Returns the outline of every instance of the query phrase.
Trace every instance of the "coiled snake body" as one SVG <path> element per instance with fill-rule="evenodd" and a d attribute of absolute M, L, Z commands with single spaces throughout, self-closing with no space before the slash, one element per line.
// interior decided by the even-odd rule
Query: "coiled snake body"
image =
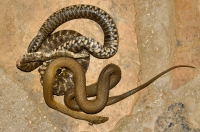
<path fill-rule="evenodd" d="M 121 71 L 118 66 L 111 64 L 105 67 L 100 74 L 97 84 L 93 84 L 87 87 L 85 85 L 85 73 L 87 70 L 89 63 L 89 54 L 90 54 L 99 59 L 106 59 L 115 55 L 118 49 L 118 32 L 115 24 L 112 18 L 104 11 L 97 7 L 89 5 L 76 5 L 67 7 L 60 10 L 51 15 L 44 23 L 40 29 L 36 37 L 33 39 L 28 48 L 28 54 L 23 55 L 17 62 L 17 67 L 21 70 L 29 72 L 40 66 L 41 82 L 43 86 L 44 99 L 47 105 L 52 108 L 70 116 L 79 119 L 86 120 L 93 124 L 103 123 L 109 119 L 106 117 L 88 115 L 96 113 L 102 110 L 105 106 L 113 104 L 125 98 L 146 87 L 160 76 L 173 69 L 179 67 L 192 67 L 182 65 L 171 68 L 163 72 L 144 84 L 128 92 L 118 96 L 109 97 L 109 90 L 115 86 L 119 81 L 121 77 Z M 84 18 L 93 20 L 99 24 L 102 28 L 104 33 L 104 44 L 102 45 L 92 38 L 86 37 L 75 31 L 67 30 L 60 31 L 50 35 L 56 28 L 65 22 L 75 19 L 79 19 Z M 64 99 L 65 105 L 55 101 L 52 94 L 60 95 L 64 95 Z M 86 98 L 92 96 L 96 96 L 95 100 L 89 100 Z M 84 111 L 82 112 L 76 112 L 78 111 Z"/>
<path fill-rule="evenodd" d="M 80 51 L 84 50 L 83 52 L 89 51 L 91 55 L 98 58 L 103 59 L 109 58 L 115 55 L 118 49 L 118 33 L 116 25 L 111 17 L 106 12 L 99 8 L 94 6 L 88 5 L 73 5 L 75 6 L 70 6 L 62 9 L 56 12 L 49 17 L 44 23 L 40 29 L 36 37 L 32 41 L 29 46 L 28 49 L 29 54 L 24 55 L 17 63 L 17 67 L 21 70 L 26 71 L 32 71 L 43 63 L 40 62 L 46 61 L 52 59 L 52 55 L 55 58 L 65 56 L 74 57 L 74 53 L 80 53 Z M 104 44 L 102 45 L 98 42 L 91 38 L 82 36 L 78 33 L 70 34 L 72 31 L 66 35 L 62 33 L 53 34 L 49 38 L 49 36 L 57 27 L 65 22 L 75 19 L 79 19 L 80 18 L 84 18 L 93 20 L 99 24 L 102 28 L 104 33 Z M 79 61 L 85 62 L 83 66 L 84 66 L 86 71 L 89 61 L 89 57 Z M 62 87 L 57 83 L 56 85 L 56 80 L 60 80 L 62 73 L 60 73 L 61 75 L 55 79 L 54 88 L 57 86 Z M 53 50 L 53 49 L 57 48 L 61 51 L 54 52 L 50 52 L 49 49 Z M 44 71 L 46 66 L 43 66 L 39 71 Z M 54 94 L 61 95 L 64 93 L 62 92 L 60 93 L 58 92 Z M 49 45 L 49 40 L 54 40 L 50 43 Z M 78 56 L 74 58 L 79 58 L 83 56 Z M 45 72 L 40 72 L 41 76 Z M 66 50 L 73 52 L 66 52 Z M 63 40 L 61 44 L 60 40 Z M 47 52 L 49 54 L 43 54 Z M 62 34 L 58 36 L 57 34 Z M 71 80 L 67 82 L 72 82 Z M 66 74 L 68 73 L 70 72 L 66 72 Z M 72 85 L 73 88 L 73 84 L 69 84 Z M 33 52 L 38 51 L 35 53 Z M 49 64 L 44 63 L 47 65 Z M 62 84 L 64 83 L 59 83 Z"/>
<path fill-rule="evenodd" d="M 77 60 L 81 58 L 80 62 L 81 62 L 86 72 L 88 65 L 89 61 L 89 57 L 88 52 L 95 57 L 102 59 L 110 58 L 117 53 L 118 47 L 118 32 L 115 24 L 112 18 L 104 11 L 97 7 L 89 5 L 75 5 L 73 6 L 67 7 L 60 10 L 51 15 L 44 23 L 40 29 L 36 37 L 33 39 L 28 48 L 28 54 L 23 55 L 17 62 L 17 66 L 20 70 L 28 72 L 34 70 L 43 63 L 39 70 L 41 75 L 41 83 L 43 83 L 43 77 L 45 82 L 46 78 L 44 71 L 45 71 L 47 65 L 54 59 L 60 57 L 70 57 L 77 58 Z M 83 36 L 78 33 L 74 31 L 69 31 L 72 32 L 66 35 L 59 32 L 53 34 L 49 36 L 57 27 L 65 22 L 75 19 L 79 19 L 80 18 L 84 18 L 93 20 L 99 24 L 102 28 L 104 33 L 104 44 L 102 45 L 98 42 L 91 38 Z M 95 124 L 104 122 L 109 118 L 103 117 L 89 115 L 79 112 L 75 114 L 70 114 L 70 112 L 74 113 L 74 111 L 68 109 L 63 107 L 59 109 L 55 108 L 55 109 L 64 113 L 70 115 L 75 118 L 83 119 Z M 64 67 L 56 72 L 54 82 L 52 87 L 56 89 L 60 84 L 64 84 L 62 80 L 71 84 L 73 78 L 73 74 L 68 72 Z M 65 88 L 64 92 L 58 93 L 53 92 L 52 94 L 57 94 L 61 95 L 65 93 L 66 89 Z M 67 77 L 71 78 L 70 81 L 66 81 Z M 59 37 L 64 41 L 60 42 Z M 63 38 L 63 35 L 68 36 Z M 45 90 L 45 83 L 43 85 Z M 70 32 L 68 31 L 61 31 L 64 32 Z M 69 86 L 68 84 L 63 87 Z M 56 49 L 53 51 L 51 50 Z M 68 74 L 69 76 L 65 75 Z M 63 111 L 61 110 L 66 109 Z M 59 42 L 59 44 L 56 43 Z"/>

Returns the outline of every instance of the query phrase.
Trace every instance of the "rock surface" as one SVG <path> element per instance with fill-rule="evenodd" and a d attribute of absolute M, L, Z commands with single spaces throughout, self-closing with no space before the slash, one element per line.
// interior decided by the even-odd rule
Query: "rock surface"
<path fill-rule="evenodd" d="M 183 131 L 200 131 L 200 99 L 200 74 L 199 76 L 200 58 L 199 50 L 200 32 L 200 0 L 187 0 L 183 1 L 179 0 L 148 0 L 126 0 L 122 1 L 118 0 L 66 0 L 36 0 L 32 1 L 20 0 L 17 1 L 9 0 L 0 2 L 1 11 L 0 28 L 2 29 L 0 33 L 1 38 L 0 45 L 0 73 L 1 77 L 0 84 L 1 88 L 0 93 L 0 131 L 10 132 L 21 131 L 47 131 L 86 132 L 105 132 L 109 131 L 114 132 L 165 132 L 172 131 L 176 132 Z M 109 116 L 109 121 L 103 124 L 90 126 L 87 122 L 74 119 L 51 109 L 46 106 L 43 97 L 42 87 L 39 80 L 40 76 L 37 70 L 27 73 L 20 71 L 16 68 L 16 61 L 21 55 L 25 53 L 30 42 L 34 38 L 43 22 L 54 12 L 64 7 L 76 4 L 88 4 L 97 6 L 109 13 L 116 23 L 119 33 L 119 50 L 115 56 L 106 60 L 100 60 L 92 57 L 87 74 L 87 84 L 95 83 L 101 70 L 106 64 L 113 63 L 119 65 L 122 71 L 122 79 L 118 85 L 110 92 L 111 96 L 121 94 L 142 84 L 150 79 L 162 71 L 174 65 L 182 64 L 193 65 L 197 69 L 183 68 L 176 69 L 158 79 L 147 88 L 118 103 L 107 107 L 97 115 Z M 56 31 L 63 29 L 68 29 L 75 30 L 86 36 L 91 37 L 103 43 L 103 33 L 100 26 L 94 22 L 89 20 L 80 19 L 68 22 L 60 26 Z M 57 99 L 62 100 L 62 96 Z"/>

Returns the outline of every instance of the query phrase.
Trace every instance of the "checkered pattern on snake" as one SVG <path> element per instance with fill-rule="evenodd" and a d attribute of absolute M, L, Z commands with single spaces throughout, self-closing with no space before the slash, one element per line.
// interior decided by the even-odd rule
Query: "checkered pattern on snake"
<path fill-rule="evenodd" d="M 24 71 L 31 71 L 42 65 L 39 70 L 41 77 L 41 83 L 43 78 L 43 74 L 45 70 L 44 76 L 43 93 L 46 104 L 50 107 L 74 118 L 85 120 L 93 124 L 97 124 L 102 123 L 108 120 L 108 117 L 96 116 L 91 115 L 76 111 L 82 110 L 87 113 L 97 113 L 103 109 L 106 105 L 110 105 L 120 101 L 146 87 L 158 78 L 171 70 L 180 67 L 187 67 L 194 68 L 194 67 L 185 65 L 181 65 L 172 67 L 164 71 L 148 81 L 142 85 L 123 94 L 116 96 L 109 97 L 103 93 L 101 93 L 101 96 L 107 96 L 105 100 L 102 104 L 90 105 L 91 103 L 87 100 L 86 89 L 82 89 L 80 88 L 85 87 L 84 72 L 86 72 L 89 62 L 89 53 L 95 57 L 103 59 L 109 58 L 113 56 L 117 52 L 118 48 L 118 34 L 116 26 L 113 21 L 111 17 L 104 11 L 97 7 L 88 5 L 75 5 L 68 7 L 64 8 L 56 12 L 47 19 L 40 29 L 36 37 L 33 39 L 28 48 L 28 54 L 23 55 L 17 62 L 17 67 Z M 70 20 L 84 18 L 90 19 L 95 21 L 102 27 L 104 34 L 104 44 L 102 45 L 98 42 L 91 38 L 86 37 L 74 31 L 68 30 L 60 31 L 50 35 L 58 26 Z M 68 93 L 72 95 L 69 99 L 66 92 L 67 87 L 64 84 L 64 82 L 69 86 L 71 85 L 65 82 L 73 83 L 73 74 L 78 78 L 75 79 L 76 87 L 78 84 L 79 88 L 75 87 L 75 94 L 77 94 L 76 99 L 77 102 L 74 101 L 74 94 L 73 89 L 67 90 Z M 98 83 L 102 87 L 107 89 L 103 90 L 108 93 L 111 88 L 117 84 L 112 84 L 112 81 L 110 81 L 104 77 L 99 77 L 105 81 Z M 118 69 L 119 77 L 118 82 L 121 77 L 120 69 L 112 64 L 104 68 L 102 75 L 105 76 L 104 72 L 107 72 L 112 74 L 111 69 Z M 65 94 L 65 105 L 58 102 L 53 98 L 52 94 L 56 94 L 60 95 Z M 69 73 L 71 72 L 66 70 L 61 67 L 67 67 L 75 72 L 73 73 Z M 98 92 L 95 91 L 91 93 L 91 97 Z M 60 88 L 62 92 L 57 91 L 56 87 Z M 70 56 L 78 60 L 76 61 L 73 59 L 69 58 Z M 46 67 L 50 61 L 54 61 L 47 66 L 47 70 Z M 96 86 L 93 87 L 92 90 L 96 90 Z M 83 73 L 80 78 L 79 73 Z M 117 76 L 112 79 L 117 80 Z M 104 82 L 106 82 L 106 87 L 104 87 Z M 52 85 L 54 89 L 54 92 L 52 92 Z M 94 107 L 97 111 L 92 111 Z M 69 104 L 73 104 L 67 107 L 65 107 Z M 85 106 L 90 107 L 87 110 Z M 96 109 L 97 106 L 102 109 Z M 62 68 L 58 70 L 59 66 Z M 83 90 L 81 92 L 77 90 Z M 72 90 L 72 93 L 68 92 Z M 63 91 L 62 87 L 65 88 Z M 81 109 L 77 108 L 80 106 Z M 52 81 L 54 78 L 54 82 Z M 97 81 L 101 81 L 100 79 Z M 65 79 L 68 78 L 69 80 Z"/>
<path fill-rule="evenodd" d="M 57 58 L 66 56 L 75 58 L 84 68 L 86 73 L 88 67 L 90 58 L 89 59 L 89 54 L 97 58 L 104 59 L 110 58 L 115 55 L 118 49 L 118 31 L 114 22 L 110 15 L 101 9 L 97 7 L 89 5 L 72 5 L 74 6 L 65 7 L 51 15 L 44 23 L 40 29 L 36 37 L 33 39 L 28 48 L 28 53 L 22 56 L 18 63 L 17 62 L 17 66 L 20 70 L 27 71 L 31 71 L 35 69 L 40 66 L 39 71 L 41 75 L 41 82 L 43 85 L 43 75 L 46 68 L 51 60 Z M 79 33 L 75 31 L 69 30 L 58 31 L 58 32 L 51 34 L 57 27 L 66 22 L 75 19 L 79 19 L 81 18 L 93 20 L 99 24 L 102 28 L 104 33 L 104 43 L 103 45 L 91 38 L 83 36 Z M 55 95 L 63 95 L 68 88 L 74 88 L 73 77 L 73 73 L 68 70 L 62 67 L 57 73 L 54 81 L 53 90 Z"/>

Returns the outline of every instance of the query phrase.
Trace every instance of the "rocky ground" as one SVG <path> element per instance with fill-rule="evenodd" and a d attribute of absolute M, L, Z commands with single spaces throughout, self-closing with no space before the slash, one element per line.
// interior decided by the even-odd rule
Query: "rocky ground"
<path fill-rule="evenodd" d="M 0 43 L 0 77 L 0 131 L 6 132 L 23 131 L 36 131 L 97 132 L 133 132 L 193 132 L 200 131 L 200 76 L 199 72 L 200 62 L 200 49 L 199 45 L 200 37 L 200 0 L 159 0 L 126 0 L 122 1 L 118 0 L 98 0 L 94 1 L 90 0 L 28 0 L 20 0 L 16 1 L 12 0 L 9 0 L 0 2 L 1 12 L 0 26 L 1 30 L 0 34 L 1 38 Z M 109 120 L 105 123 L 91 126 L 86 122 L 72 118 L 51 109 L 45 103 L 43 97 L 43 93 L 39 74 L 36 70 L 29 73 L 22 72 L 16 68 L 16 61 L 25 53 L 30 42 L 35 36 L 44 21 L 54 12 L 64 7 L 75 4 L 88 4 L 97 6 L 109 13 L 114 20 L 117 26 L 119 34 L 119 49 L 116 55 L 110 59 L 100 60 L 92 57 L 87 74 L 87 85 L 96 82 L 101 69 L 109 63 L 113 63 L 119 65 L 122 71 L 122 78 L 120 82 L 110 93 L 111 96 L 121 94 L 142 84 L 164 70 L 172 66 L 181 64 L 192 65 L 197 69 L 183 68 L 176 69 L 168 73 L 157 80 L 145 89 L 116 104 L 106 107 L 99 115 L 109 116 Z M 85 36 L 92 37 L 103 44 L 103 33 L 101 27 L 93 21 L 81 19 L 68 22 L 59 27 L 56 31 L 63 29 L 67 29 L 76 30 Z M 63 100 L 60 96 L 59 100 Z"/>

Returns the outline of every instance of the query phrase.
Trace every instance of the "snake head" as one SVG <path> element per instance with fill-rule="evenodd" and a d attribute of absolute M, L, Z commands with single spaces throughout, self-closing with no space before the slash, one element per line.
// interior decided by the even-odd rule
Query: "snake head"
<path fill-rule="evenodd" d="M 96 116 L 92 118 L 94 119 L 91 121 L 89 121 L 89 125 L 98 124 L 104 123 L 104 122 L 108 121 L 109 117 Z"/>
<path fill-rule="evenodd" d="M 24 55 L 20 57 L 16 62 L 16 67 L 20 70 L 25 72 L 29 72 L 32 71 L 42 64 L 41 62 L 31 62 L 27 63 L 23 61 L 24 57 Z"/>

